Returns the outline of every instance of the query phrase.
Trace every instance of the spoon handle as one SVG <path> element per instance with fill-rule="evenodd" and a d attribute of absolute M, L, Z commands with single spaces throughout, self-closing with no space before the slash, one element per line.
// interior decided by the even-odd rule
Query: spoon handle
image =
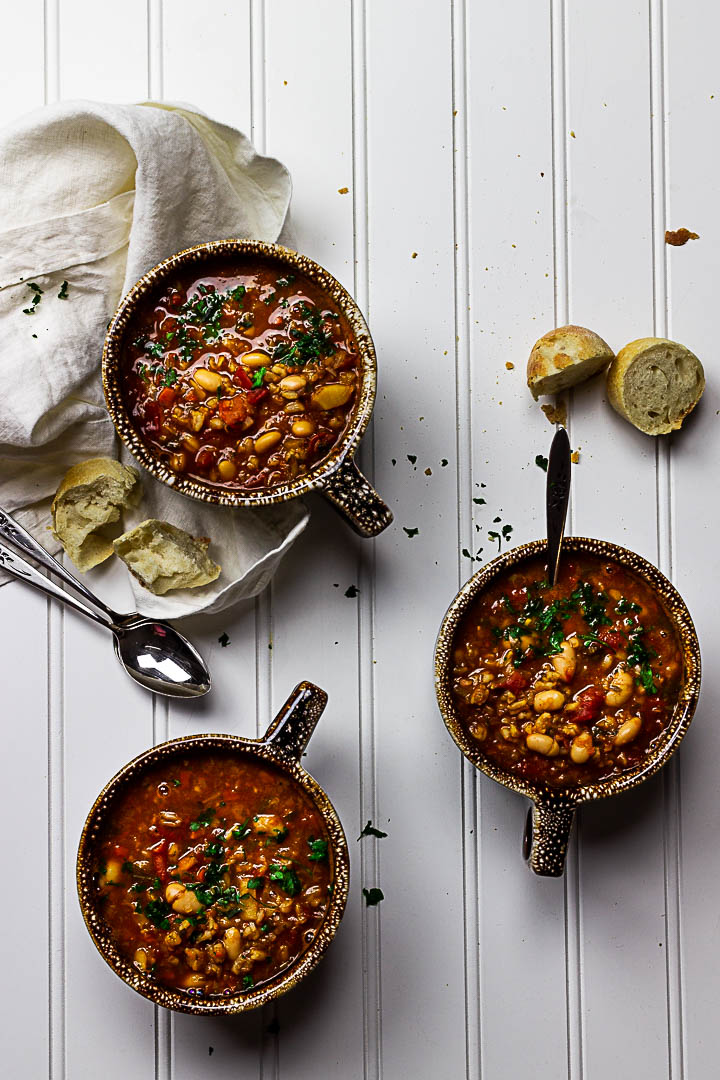
<path fill-rule="evenodd" d="M 35 540 L 33 536 L 5 511 L 0 506 L 0 536 L 15 546 L 25 554 L 36 560 L 48 570 L 62 579 L 68 586 L 82 595 L 85 599 L 105 613 L 112 623 L 116 622 L 118 616 L 101 601 L 80 581 L 73 575 L 43 547 Z M 41 575 L 40 580 L 47 581 Z M 63 597 L 66 593 L 60 592 Z"/>
<path fill-rule="evenodd" d="M 37 570 L 18 555 L 0 542 L 0 568 L 16 578 L 29 584 L 53 598 L 57 599 L 100 624 L 106 628 L 111 629 L 109 623 L 96 612 L 84 605 L 81 601 L 67 593 L 51 580 L 45 577 Z"/>
<path fill-rule="evenodd" d="M 559 566 L 561 548 L 570 493 L 571 451 L 569 440 L 566 430 L 560 426 L 556 432 L 551 445 L 548 462 L 546 496 L 546 513 L 548 548 L 547 562 L 549 582 L 551 586 L 556 582 Z"/>

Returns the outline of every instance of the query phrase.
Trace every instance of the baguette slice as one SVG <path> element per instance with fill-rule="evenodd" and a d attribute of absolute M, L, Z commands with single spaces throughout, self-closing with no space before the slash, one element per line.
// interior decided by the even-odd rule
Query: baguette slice
<path fill-rule="evenodd" d="M 169 523 L 149 518 L 116 539 L 113 545 L 115 552 L 126 564 L 131 572 L 143 586 L 156 595 L 163 595 L 170 590 L 203 586 L 217 579 L 222 569 L 207 555 L 208 539 L 196 539 L 183 530 Z"/>
<path fill-rule="evenodd" d="M 628 344 L 620 351 L 610 367 L 607 376 L 607 385 L 609 401 L 618 413 L 643 432 L 650 435 L 666 434 L 680 428 L 685 418 L 693 409 L 702 395 L 705 385 L 704 369 L 698 358 L 681 344 L 661 338 L 642 338 Z"/>
<path fill-rule="evenodd" d="M 605 367 L 614 359 L 614 353 L 606 342 L 591 330 L 579 326 L 569 325 L 554 329 L 539 339 L 533 347 L 527 364 L 527 384 L 536 401 L 540 395 L 556 394 L 589 378 Z"/>
<path fill-rule="evenodd" d="M 122 509 L 135 504 L 139 499 L 141 492 L 138 471 L 110 458 L 95 458 L 79 463 L 68 470 L 57 491 L 51 507 L 53 532 L 80 571 L 84 572 L 108 558 L 113 552 L 112 540 L 98 531 L 119 520 Z"/>

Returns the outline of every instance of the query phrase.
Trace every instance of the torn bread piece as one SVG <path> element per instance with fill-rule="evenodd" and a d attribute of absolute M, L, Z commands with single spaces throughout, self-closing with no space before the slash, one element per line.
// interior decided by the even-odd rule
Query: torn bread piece
<path fill-rule="evenodd" d="M 641 338 L 630 343 L 621 349 L 607 372 L 607 385 L 609 401 L 619 414 L 644 433 L 651 435 L 666 434 L 681 427 L 684 420 L 698 402 L 705 388 L 705 378 L 702 364 L 696 356 L 681 344 L 663 338 Z"/>
<path fill-rule="evenodd" d="M 138 471 L 110 458 L 95 458 L 76 464 L 68 470 L 57 491 L 51 507 L 53 533 L 80 571 L 84 572 L 113 555 L 112 539 L 103 534 L 102 530 L 120 519 L 122 509 L 136 504 L 142 492 Z"/>
<path fill-rule="evenodd" d="M 194 538 L 183 530 L 167 522 L 149 518 L 116 539 L 113 545 L 115 552 L 126 564 L 131 572 L 143 586 L 156 595 L 163 595 L 170 590 L 199 587 L 210 583 L 219 577 L 221 569 L 206 553 L 210 540 L 206 538 Z"/>
<path fill-rule="evenodd" d="M 536 401 L 541 395 L 556 394 L 589 378 L 607 366 L 614 358 L 614 353 L 607 343 L 591 330 L 579 326 L 569 325 L 554 329 L 539 339 L 533 347 L 527 364 L 527 384 Z"/>

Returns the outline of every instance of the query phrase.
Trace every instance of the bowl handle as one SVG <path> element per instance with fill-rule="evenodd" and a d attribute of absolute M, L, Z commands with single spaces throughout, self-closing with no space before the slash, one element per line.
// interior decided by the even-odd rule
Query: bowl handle
<path fill-rule="evenodd" d="M 325 708 L 328 698 L 327 692 L 306 680 L 296 686 L 268 728 L 261 741 L 289 754 L 299 760 Z"/>
<path fill-rule="evenodd" d="M 366 537 L 376 536 L 389 526 L 393 519 L 392 512 L 360 471 L 352 458 L 347 458 L 341 464 L 324 482 L 322 490 L 329 501 L 359 535 Z"/>
<path fill-rule="evenodd" d="M 533 872 L 539 875 L 557 877 L 563 874 L 570 832 L 575 812 L 573 807 L 553 805 L 533 802 L 528 811 L 523 842 L 523 854 Z"/>

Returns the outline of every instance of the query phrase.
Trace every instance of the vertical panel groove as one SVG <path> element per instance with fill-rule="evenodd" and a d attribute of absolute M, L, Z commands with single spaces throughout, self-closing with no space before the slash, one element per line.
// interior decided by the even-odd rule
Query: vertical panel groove
<path fill-rule="evenodd" d="M 568 208 L 570 185 L 568 142 L 569 90 L 567 76 L 567 21 L 566 0 L 550 0 L 551 30 L 551 62 L 553 214 L 554 315 L 556 326 L 570 322 L 570 257 Z M 567 1027 L 567 1068 L 569 1080 L 583 1080 L 582 966 L 580 922 L 581 918 L 580 889 L 580 815 L 576 814 L 576 829 L 569 845 L 565 878 L 566 1019 Z M 575 532 L 572 498 L 569 510 L 569 532 Z M 568 430 L 571 437 L 571 416 L 568 417 Z M 569 411 L 572 405 L 572 392 L 569 396 Z"/>
<path fill-rule="evenodd" d="M 48 1077 L 52 1080 L 61 1080 L 66 1076 L 67 1062 L 66 955 L 65 854 L 64 713 L 63 675 L 64 663 L 64 613 L 61 605 L 47 601 L 48 684 L 47 688 L 48 818 L 49 894 L 48 921 L 49 1002 L 48 1007 L 49 1041 Z M 59 65 L 59 0 L 44 0 L 43 15 L 43 71 L 45 104 L 56 102 L 60 94 Z"/>
<path fill-rule="evenodd" d="M 663 0 L 649 0 L 650 112 L 651 178 L 651 218 L 653 269 L 653 321 L 655 334 L 664 337 L 670 334 L 670 306 L 669 263 L 664 237 L 667 219 L 669 172 L 668 167 L 666 129 L 667 116 L 666 75 L 667 70 L 665 9 Z M 668 1045 L 668 1076 L 673 1080 L 683 1080 L 685 1060 L 683 1018 L 680 870 L 681 856 L 680 812 L 681 808 L 681 765 L 677 756 L 665 770 L 663 782 L 664 852 L 665 944 Z M 671 442 L 665 438 L 656 442 L 657 512 L 657 539 L 658 565 L 669 577 L 673 577 Z"/>
<path fill-rule="evenodd" d="M 251 73 L 250 88 L 251 138 L 256 149 L 263 154 L 267 152 L 266 71 L 266 10 L 264 0 L 250 0 L 250 63 Z M 272 668 L 272 583 L 255 599 L 256 705 L 256 729 L 258 736 L 265 731 L 273 714 Z M 280 1034 L 271 1039 L 262 1038 L 259 1053 L 259 1075 L 262 1080 L 276 1080 L 280 1073 Z M 277 1022 L 277 1006 L 272 1004 L 262 1009 L 263 1033 L 269 1024 Z"/>
<path fill-rule="evenodd" d="M 364 0 L 351 0 L 353 225 L 354 293 L 368 319 L 370 315 L 368 181 L 367 8 Z M 376 771 L 374 656 L 375 576 L 375 541 L 365 541 L 371 550 L 366 558 L 358 549 L 358 577 L 360 589 L 358 612 L 359 748 L 359 815 L 362 823 L 369 819 L 378 822 Z M 366 1080 L 379 1080 L 383 1073 L 382 1057 L 381 906 L 365 907 L 362 912 L 363 1042 L 363 1074 Z M 360 846 L 360 873 L 362 886 L 371 887 L 380 884 L 380 869 L 378 844 Z M 364 439 L 360 455 L 364 470 L 372 479 L 374 475 L 374 445 L 372 423 Z"/>
<path fill-rule="evenodd" d="M 470 154 L 467 29 L 467 8 L 465 0 L 453 0 L 451 7 L 453 146 L 454 278 L 455 356 L 456 388 L 456 425 L 458 568 L 458 586 L 463 580 L 462 548 L 469 550 L 473 547 L 472 481 L 472 388 L 470 346 L 471 273 L 470 260 L 469 158 Z M 480 818 L 477 771 L 461 757 L 459 765 L 461 778 L 461 835 L 463 878 L 466 1075 L 469 1080 L 479 1080 L 482 1074 L 481 1055 L 482 1035 L 481 1031 L 480 992 L 481 969 L 480 958 L 479 872 Z"/>

